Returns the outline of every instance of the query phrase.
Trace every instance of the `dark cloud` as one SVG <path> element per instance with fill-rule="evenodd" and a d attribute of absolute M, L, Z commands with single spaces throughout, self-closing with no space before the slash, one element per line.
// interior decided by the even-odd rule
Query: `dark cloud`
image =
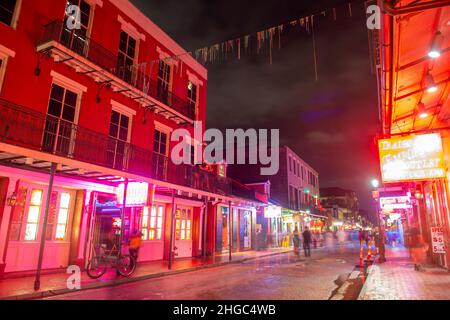
<path fill-rule="evenodd" d="M 316 18 L 315 31 L 319 81 L 315 81 L 312 36 L 300 29 L 288 31 L 282 36 L 282 49 L 273 49 L 273 64 L 269 65 L 269 56 L 267 50 L 258 55 L 244 56 L 241 61 L 233 59 L 209 65 L 207 126 L 221 128 L 281 128 L 281 141 L 294 149 L 319 172 L 321 185 L 351 188 L 357 191 L 363 208 L 371 209 L 369 181 L 377 172 L 377 163 L 373 149 L 373 136 L 378 130 L 376 81 L 370 70 L 370 61 L 364 11 L 362 3 L 352 5 L 353 17 L 349 16 L 347 1 L 304 0 L 230 1 L 205 0 L 161 1 L 133 0 L 148 16 L 187 50 L 191 50 L 257 31 L 265 27 L 338 5 L 337 21 L 333 19 L 331 10 L 327 12 L 327 16 Z"/>

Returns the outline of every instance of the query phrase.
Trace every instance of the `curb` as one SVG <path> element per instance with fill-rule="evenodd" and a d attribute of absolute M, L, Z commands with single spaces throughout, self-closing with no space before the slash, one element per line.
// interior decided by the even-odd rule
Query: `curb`
<path fill-rule="evenodd" d="M 358 296 L 357 300 L 364 300 L 364 295 L 365 297 L 368 288 L 368 284 L 372 277 L 375 270 L 374 266 L 378 266 L 378 255 L 377 257 L 373 264 L 368 267 L 367 270 L 367 277 L 361 290 Z"/>
<path fill-rule="evenodd" d="M 28 294 L 21 294 L 4 297 L 0 297 L 0 300 L 29 300 L 40 299 L 64 294 L 84 291 L 101 288 L 110 287 L 123 284 L 136 282 L 156 278 L 191 272 L 199 270 L 225 266 L 225 265 L 242 263 L 247 261 L 293 252 L 291 250 L 281 252 L 277 252 L 257 257 L 251 257 L 233 261 L 220 262 L 211 264 L 207 264 L 189 268 L 171 271 L 162 272 L 129 278 L 107 281 L 109 282 L 88 284 L 79 289 L 75 290 L 66 288 L 36 292 Z"/>

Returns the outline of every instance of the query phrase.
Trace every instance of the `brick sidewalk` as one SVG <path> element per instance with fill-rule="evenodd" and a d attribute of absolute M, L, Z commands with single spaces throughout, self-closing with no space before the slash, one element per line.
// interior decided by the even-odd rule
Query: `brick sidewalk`
<path fill-rule="evenodd" d="M 396 248 L 386 248 L 386 256 L 387 262 L 380 264 L 375 264 L 369 268 L 369 274 L 366 282 L 359 296 L 358 300 L 450 300 L 450 271 L 437 267 L 428 267 L 421 271 L 415 271 L 414 264 L 410 259 L 408 249 L 401 247 Z"/>
<path fill-rule="evenodd" d="M 159 277 L 167 275 L 198 270 L 204 268 L 214 267 L 230 263 L 228 259 L 228 254 L 223 254 L 205 260 L 197 258 L 179 259 L 174 262 L 172 270 L 168 271 L 168 265 L 167 261 L 158 261 L 154 262 L 140 263 L 134 275 L 130 278 L 116 277 L 114 270 L 109 270 L 101 279 L 91 279 L 87 276 L 86 272 L 82 272 L 81 281 L 82 290 L 97 288 Z M 34 284 L 34 276 L 11 278 L 0 280 L 0 300 L 5 299 L 27 299 L 40 298 L 57 294 L 61 294 L 69 292 L 66 283 L 68 275 L 64 273 L 55 273 L 51 274 L 46 274 L 41 276 L 41 290 L 35 292 L 33 288 Z M 243 261 L 276 254 L 282 254 L 292 250 L 288 248 L 275 248 L 262 251 L 254 251 L 233 253 L 231 263 L 238 263 Z"/>

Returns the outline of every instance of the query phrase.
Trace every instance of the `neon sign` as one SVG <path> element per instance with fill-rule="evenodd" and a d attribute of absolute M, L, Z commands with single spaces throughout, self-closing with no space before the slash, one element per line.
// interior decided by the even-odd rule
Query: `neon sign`
<path fill-rule="evenodd" d="M 382 177 L 383 182 L 393 182 L 417 180 L 423 180 L 439 178 L 443 178 L 445 174 L 442 143 L 441 136 L 435 133 L 434 134 L 414 135 L 379 140 L 378 144 Z"/>
<path fill-rule="evenodd" d="M 147 201 L 148 193 L 148 183 L 134 182 L 129 182 L 127 187 L 126 206 L 142 206 L 146 205 Z M 117 194 L 118 202 L 121 206 L 123 203 L 124 189 L 125 185 L 121 183 L 117 189 Z"/>
<path fill-rule="evenodd" d="M 412 207 L 410 199 L 408 196 L 399 196 L 397 197 L 382 197 L 379 199 L 380 203 L 380 209 L 384 210 L 403 209 L 407 209 Z"/>
<path fill-rule="evenodd" d="M 112 218 L 112 227 L 115 228 L 121 228 L 122 222 L 123 221 L 119 218 Z"/>

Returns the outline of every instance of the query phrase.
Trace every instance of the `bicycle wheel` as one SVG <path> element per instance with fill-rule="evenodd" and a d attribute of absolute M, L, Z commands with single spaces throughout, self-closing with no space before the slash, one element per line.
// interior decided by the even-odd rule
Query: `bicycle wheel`
<path fill-rule="evenodd" d="M 107 269 L 107 266 L 103 258 L 99 256 L 96 256 L 91 259 L 88 264 L 87 269 L 87 273 L 90 278 L 95 279 L 99 278 L 105 273 Z"/>
<path fill-rule="evenodd" d="M 122 255 L 119 260 L 119 264 L 117 268 L 119 274 L 125 277 L 127 277 L 131 276 L 134 272 L 136 268 L 136 262 L 134 258 L 132 256 L 128 255 Z"/>

